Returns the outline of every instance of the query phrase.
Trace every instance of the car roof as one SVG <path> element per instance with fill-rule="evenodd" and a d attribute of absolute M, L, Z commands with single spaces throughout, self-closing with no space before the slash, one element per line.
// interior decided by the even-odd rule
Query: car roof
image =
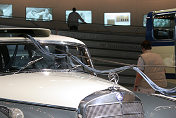
<path fill-rule="evenodd" d="M 21 42 L 25 41 L 29 41 L 31 40 L 26 40 L 28 39 L 24 37 L 24 34 L 27 34 L 33 37 L 38 41 L 42 43 L 52 43 L 56 44 L 59 43 L 57 44 L 63 43 L 61 44 L 68 43 L 74 43 L 78 44 L 85 45 L 83 42 L 77 39 L 69 37 L 58 35 L 54 35 L 50 33 L 52 32 L 48 29 L 40 28 L 0 28 L 0 42 L 16 42 L 16 41 L 20 42 L 21 40 Z"/>
<path fill-rule="evenodd" d="M 157 14 L 162 13 L 176 13 L 176 8 L 172 8 L 174 9 L 168 9 L 156 11 L 153 12 Z"/>

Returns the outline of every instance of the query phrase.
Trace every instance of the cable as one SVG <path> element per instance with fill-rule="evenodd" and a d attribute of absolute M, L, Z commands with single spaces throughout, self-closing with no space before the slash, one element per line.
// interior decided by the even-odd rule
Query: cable
<path fill-rule="evenodd" d="M 168 95 L 166 94 L 175 94 L 176 92 L 176 87 L 172 88 L 173 89 L 168 89 L 162 88 L 157 85 L 149 78 L 138 68 L 137 67 L 133 67 L 133 71 L 134 70 L 140 74 L 145 80 L 155 91 L 159 91 L 160 93 Z"/>
<path fill-rule="evenodd" d="M 77 57 L 68 52 L 62 51 L 65 52 L 64 56 L 68 56 L 88 70 L 97 74 L 105 74 L 116 73 L 124 71 L 128 69 L 132 69 L 131 68 L 140 74 L 145 80 L 155 91 L 159 91 L 161 93 L 165 95 L 171 94 L 175 94 L 176 92 L 176 87 L 175 87 L 171 89 L 167 89 L 160 87 L 157 85 L 149 78 L 138 68 L 137 69 L 137 65 L 132 65 L 121 63 L 119 64 L 125 65 L 125 66 L 117 68 L 106 70 L 99 70 L 89 67 L 86 65 Z M 39 42 L 36 41 L 32 36 L 28 35 L 27 36 L 34 44 L 39 50 L 42 53 L 48 56 L 59 58 L 60 58 L 64 55 L 62 54 L 56 54 L 58 55 L 49 52 L 42 47 Z M 163 65 L 159 65 L 157 66 L 161 66 Z M 150 66 L 149 64 L 148 66 Z"/>

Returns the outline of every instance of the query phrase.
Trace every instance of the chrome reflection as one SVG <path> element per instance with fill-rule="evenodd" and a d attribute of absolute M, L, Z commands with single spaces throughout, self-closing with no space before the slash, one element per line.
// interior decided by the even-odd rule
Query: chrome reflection
<path fill-rule="evenodd" d="M 6 106 L 0 105 L 0 112 L 7 116 L 9 118 L 24 118 L 24 114 L 23 113 L 20 109 L 16 108 L 11 108 Z"/>
<path fill-rule="evenodd" d="M 98 91 L 88 96 L 81 101 L 79 107 L 78 113 L 79 118 L 120 118 L 125 117 L 132 118 L 144 118 L 144 113 L 142 104 L 139 98 L 133 93 L 129 91 L 123 89 L 119 87 L 115 88 L 116 87 L 110 87 L 109 89 Z"/>
<path fill-rule="evenodd" d="M 153 118 L 165 118 L 169 116 L 169 118 L 171 118 L 175 117 L 176 105 L 170 105 L 166 106 L 159 106 L 154 109 L 150 114 L 150 117 Z"/>

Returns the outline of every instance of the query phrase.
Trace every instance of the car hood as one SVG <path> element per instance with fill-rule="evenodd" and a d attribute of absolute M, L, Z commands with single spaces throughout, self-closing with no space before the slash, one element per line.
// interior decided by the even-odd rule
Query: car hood
<path fill-rule="evenodd" d="M 83 73 L 75 72 L 37 72 L 33 73 L 22 73 L 10 75 L 2 76 L 0 78 L 0 88 L 1 98 L 10 99 L 19 101 L 23 101 L 36 103 L 53 105 L 62 106 L 66 107 L 77 108 L 81 100 L 90 94 L 96 91 L 102 90 L 112 86 L 112 83 L 92 75 Z"/>

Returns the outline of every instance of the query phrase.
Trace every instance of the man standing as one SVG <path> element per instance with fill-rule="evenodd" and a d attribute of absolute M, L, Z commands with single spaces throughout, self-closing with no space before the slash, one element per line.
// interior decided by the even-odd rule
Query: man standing
<path fill-rule="evenodd" d="M 141 43 L 142 52 L 143 52 L 138 59 L 138 68 L 144 72 L 154 83 L 161 87 L 167 87 L 167 81 L 165 75 L 165 70 L 164 66 L 163 61 L 160 55 L 152 52 L 151 49 L 151 45 L 149 41 L 146 40 Z M 134 87 L 134 91 L 140 92 L 143 93 L 150 94 L 155 93 L 155 92 L 143 78 L 137 73 L 135 82 Z"/>
<path fill-rule="evenodd" d="M 80 19 L 84 24 L 85 22 L 81 17 L 76 11 L 76 8 L 73 8 L 71 13 L 70 13 L 68 17 L 68 21 L 67 22 L 70 30 L 78 30 L 79 22 Z"/>

